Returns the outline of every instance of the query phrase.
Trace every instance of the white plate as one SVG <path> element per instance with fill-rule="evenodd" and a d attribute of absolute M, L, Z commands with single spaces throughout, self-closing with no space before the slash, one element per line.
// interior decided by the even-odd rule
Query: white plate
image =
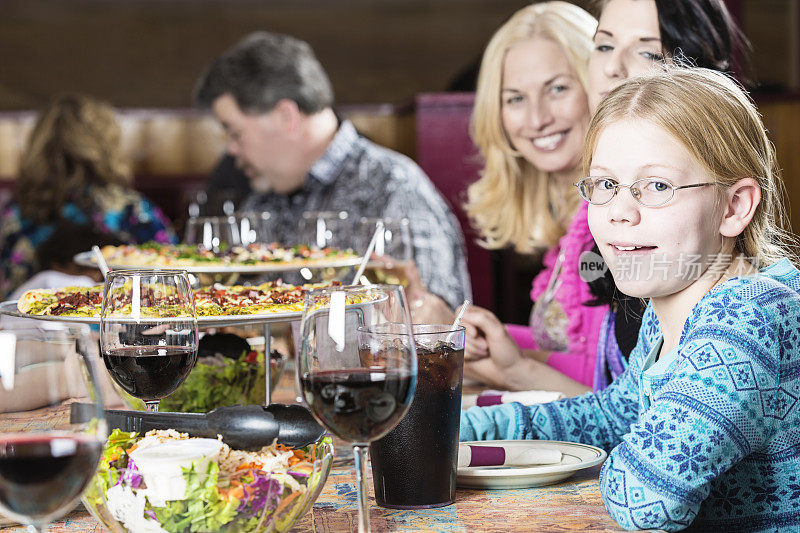
<path fill-rule="evenodd" d="M 562 453 L 562 461 L 558 464 L 543 465 L 523 467 L 502 466 L 486 467 L 462 467 L 457 470 L 457 486 L 461 488 L 502 489 L 511 489 L 532 487 L 552 484 L 567 478 L 576 472 L 602 463 L 607 456 L 606 452 L 599 448 L 584 444 L 558 441 L 532 440 L 498 440 L 494 441 L 472 441 L 461 444 L 510 446 L 549 449 L 556 449 Z"/>
<path fill-rule="evenodd" d="M 184 270 L 191 273 L 252 273 L 289 272 L 299 270 L 303 268 L 315 269 L 348 267 L 360 265 L 362 257 L 350 257 L 328 261 L 315 261 L 306 263 L 288 264 L 238 265 L 194 266 L 179 266 L 159 267 L 148 265 L 137 266 L 128 264 L 124 265 L 109 263 L 109 268 L 113 270 L 137 268 L 163 268 Z M 92 251 L 78 253 L 73 259 L 76 263 L 84 266 L 93 267 L 97 265 Z"/>

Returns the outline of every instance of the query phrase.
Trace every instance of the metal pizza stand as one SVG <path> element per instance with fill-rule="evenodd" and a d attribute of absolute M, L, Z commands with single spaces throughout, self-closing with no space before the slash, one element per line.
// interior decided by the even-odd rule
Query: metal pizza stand
<path fill-rule="evenodd" d="M 203 316 L 197 318 L 198 328 L 205 328 L 263 324 L 264 328 L 265 402 L 268 406 L 271 402 L 271 324 L 297 321 L 301 319 L 302 312 L 291 312 L 216 316 Z M 362 257 L 350 257 L 328 261 L 319 261 L 293 265 L 266 264 L 262 265 L 220 265 L 159 267 L 184 270 L 189 274 L 232 275 L 246 274 L 250 275 L 299 271 L 305 268 L 312 270 L 331 268 L 341 268 L 357 266 L 361 261 Z M 100 317 L 70 317 L 43 315 L 32 315 L 19 312 L 17 308 L 17 301 L 0 302 L 0 315 L 48 321 L 99 325 Z M 74 257 L 75 262 L 84 266 L 94 267 L 98 266 L 91 251 L 78 254 Z M 146 266 L 112 264 L 107 265 L 113 270 L 136 268 L 151 268 Z"/>
<path fill-rule="evenodd" d="M 197 317 L 198 328 L 204 328 L 264 324 L 265 366 L 265 401 L 267 405 L 271 403 L 271 367 L 270 363 L 271 347 L 271 324 L 295 321 L 301 318 L 302 312 L 293 312 L 244 315 L 208 316 Z M 17 307 L 17 300 L 0 302 L 0 314 L 11 317 L 63 323 L 100 325 L 100 317 L 70 317 L 47 315 L 36 315 L 21 313 Z"/>

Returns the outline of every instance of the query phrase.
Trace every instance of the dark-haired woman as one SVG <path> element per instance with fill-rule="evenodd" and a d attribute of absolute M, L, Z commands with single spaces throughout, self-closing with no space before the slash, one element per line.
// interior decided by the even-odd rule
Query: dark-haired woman
<path fill-rule="evenodd" d="M 545 255 L 545 268 L 534 281 L 531 296 L 535 302 L 530 327 L 504 326 L 490 311 L 472 306 L 465 315 L 464 322 L 476 336 L 468 344 L 468 356 L 475 359 L 465 365 L 465 374 L 504 388 L 559 390 L 559 384 L 579 382 L 596 390 L 602 390 L 627 367 L 627 357 L 635 344 L 644 307 L 643 302 L 618 295 L 610 273 L 587 284 L 584 280 L 593 278 L 588 270 L 580 277 L 581 259 L 588 265 L 592 258 L 600 259 L 595 245 L 595 256 L 582 256 L 587 239 L 591 240 L 586 219 L 586 205 L 582 205 L 574 217 L 565 236 Z M 600 3 L 601 11 L 589 64 L 589 101 L 592 112 L 608 92 L 628 78 L 644 75 L 673 63 L 687 63 L 694 66 L 730 71 L 735 55 L 745 52 L 746 42 L 721 0 L 606 0 Z M 541 372 L 542 362 L 557 369 L 572 380 L 555 382 L 548 373 Z M 596 322 L 597 306 L 610 306 L 601 323 Z M 559 332 L 564 339 L 562 349 L 551 349 Z M 596 347 L 595 357 L 587 359 L 587 347 Z M 562 391 L 572 395 L 577 389 L 574 385 Z"/>

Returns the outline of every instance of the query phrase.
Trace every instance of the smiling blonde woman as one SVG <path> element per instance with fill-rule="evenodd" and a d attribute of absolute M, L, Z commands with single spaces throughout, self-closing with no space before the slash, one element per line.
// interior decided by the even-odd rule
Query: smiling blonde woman
<path fill-rule="evenodd" d="M 494 34 L 485 51 L 481 65 L 471 126 L 471 134 L 485 162 L 480 180 L 469 187 L 466 209 L 474 225 L 481 233 L 484 247 L 496 249 L 511 245 L 521 254 L 556 245 L 578 205 L 571 194 L 565 194 L 577 171 L 589 114 L 587 94 L 587 67 L 597 20 L 576 5 L 560 1 L 551 1 L 529 6 L 518 11 Z"/>

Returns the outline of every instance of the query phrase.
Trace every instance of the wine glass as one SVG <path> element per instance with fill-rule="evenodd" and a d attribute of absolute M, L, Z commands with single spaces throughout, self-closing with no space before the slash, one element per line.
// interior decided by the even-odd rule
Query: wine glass
<path fill-rule="evenodd" d="M 193 217 L 187 220 L 183 243 L 201 245 L 206 249 L 216 253 L 232 246 L 242 244 L 239 225 L 234 214 L 224 216 L 215 216 Z"/>
<path fill-rule="evenodd" d="M 5 325 L 0 329 L 0 512 L 41 532 L 50 522 L 63 516 L 74 507 L 96 470 L 107 434 L 98 370 L 102 371 L 96 343 L 88 326 L 79 325 L 73 326 L 29 320 Z"/>
<path fill-rule="evenodd" d="M 238 212 L 233 215 L 238 229 L 239 239 L 242 246 L 247 246 L 254 243 L 260 243 L 267 244 L 275 241 L 275 234 L 273 228 L 274 222 L 272 219 L 272 214 L 268 211 L 259 212 L 251 211 L 249 212 Z"/>
<path fill-rule="evenodd" d="M 336 247 L 344 249 L 354 247 L 355 243 L 352 239 L 351 232 L 351 224 L 349 214 L 345 211 L 307 211 L 302 213 L 299 230 L 302 242 L 316 248 Z"/>
<path fill-rule="evenodd" d="M 356 231 L 357 237 L 357 249 L 362 251 L 366 250 L 377 228 L 378 222 L 383 222 L 383 230 L 379 232 L 374 249 L 374 254 L 381 257 L 380 260 L 370 260 L 365 270 L 364 274 L 370 282 L 382 284 L 399 284 L 405 286 L 409 285 L 405 270 L 408 265 L 413 259 L 413 246 L 409 220 L 405 218 L 398 219 L 361 217 Z"/>
<path fill-rule="evenodd" d="M 356 221 L 345 211 L 307 211 L 302 213 L 299 223 L 299 242 L 318 249 L 333 248 L 344 250 L 356 248 L 357 236 L 354 231 Z M 313 283 L 339 281 L 352 276 L 352 267 L 346 266 L 344 267 L 305 267 L 298 272 L 306 282 Z"/>
<path fill-rule="evenodd" d="M 109 272 L 104 288 L 104 297 L 100 320 L 100 345 L 105 365 L 114 380 L 125 392 L 144 401 L 148 411 L 157 411 L 159 400 L 175 391 L 186 378 L 196 362 L 198 343 L 198 328 L 193 295 L 186 270 L 169 270 L 138 269 L 134 270 L 117 270 Z"/>
<path fill-rule="evenodd" d="M 395 285 L 372 285 L 368 286 L 337 286 L 309 291 L 306 295 L 301 325 L 298 377 L 305 401 L 318 421 L 337 436 L 352 443 L 357 477 L 359 533 L 369 532 L 369 525 L 365 479 L 366 452 L 371 441 L 381 438 L 396 426 L 407 410 L 413 397 L 416 382 L 417 362 L 411 327 L 411 320 L 403 288 Z M 391 325 L 393 334 L 383 337 L 391 341 L 392 352 L 378 351 L 364 337 L 366 330 L 381 325 Z"/>

